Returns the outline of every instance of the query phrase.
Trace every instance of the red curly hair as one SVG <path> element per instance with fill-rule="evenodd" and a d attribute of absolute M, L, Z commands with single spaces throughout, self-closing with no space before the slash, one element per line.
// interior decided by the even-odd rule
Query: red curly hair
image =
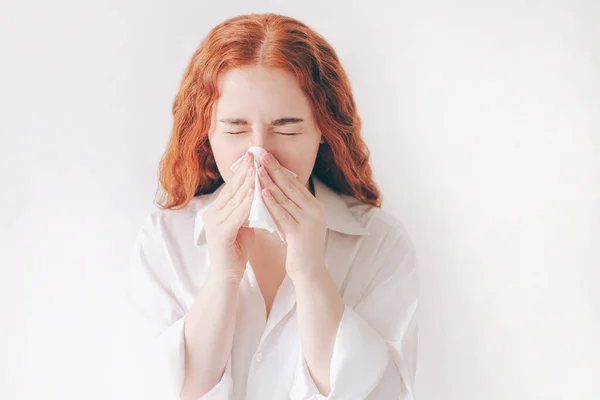
<path fill-rule="evenodd" d="M 381 207 L 381 194 L 373 180 L 369 161 L 369 151 L 360 135 L 361 121 L 358 115 L 348 79 L 333 48 L 318 34 L 301 22 L 289 17 L 269 13 L 238 16 L 224 21 L 212 29 L 193 55 L 185 71 L 172 108 L 174 120 L 171 136 L 159 166 L 159 182 L 166 193 L 158 203 L 165 210 L 185 207 L 194 196 L 211 193 L 224 182 L 218 170 L 208 139 L 213 107 L 219 97 L 218 76 L 232 68 L 260 65 L 266 67 L 287 69 L 294 74 L 301 89 L 308 97 L 315 120 L 325 142 L 320 145 L 312 173 L 336 192 L 350 195 L 370 205 Z"/>

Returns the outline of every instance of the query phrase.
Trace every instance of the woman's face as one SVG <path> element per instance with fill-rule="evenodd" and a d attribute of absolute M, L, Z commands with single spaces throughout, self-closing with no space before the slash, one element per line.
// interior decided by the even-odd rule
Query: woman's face
<path fill-rule="evenodd" d="M 307 187 L 321 140 L 321 134 L 314 121 L 309 101 L 296 82 L 293 74 L 283 69 L 269 69 L 257 66 L 230 70 L 219 78 L 219 88 L 221 96 L 215 105 L 209 135 L 209 141 L 219 170 L 225 182 L 229 182 L 234 173 L 229 167 L 243 155 L 250 146 L 258 146 L 273 154 L 281 165 L 297 174 L 297 178 Z"/>

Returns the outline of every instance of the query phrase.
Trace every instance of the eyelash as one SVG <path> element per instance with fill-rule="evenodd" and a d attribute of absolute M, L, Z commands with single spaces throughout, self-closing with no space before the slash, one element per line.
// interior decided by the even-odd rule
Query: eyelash
<path fill-rule="evenodd" d="M 298 133 L 291 133 L 275 132 L 285 136 L 292 136 L 300 134 Z M 243 132 L 226 132 L 226 133 L 231 135 L 235 135 L 243 133 L 245 133 L 245 131 L 241 131 Z"/>

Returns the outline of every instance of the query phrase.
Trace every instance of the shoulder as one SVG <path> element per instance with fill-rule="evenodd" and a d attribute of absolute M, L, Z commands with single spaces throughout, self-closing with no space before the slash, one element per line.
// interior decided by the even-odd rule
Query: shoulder
<path fill-rule="evenodd" d="M 193 198 L 183 207 L 176 209 L 169 209 L 155 208 L 149 211 L 145 216 L 138 230 L 138 235 L 149 236 L 156 238 L 169 239 L 178 238 L 187 233 L 191 234 L 193 231 L 197 214 L 199 209 L 209 204 L 209 195 L 200 195 Z"/>
<path fill-rule="evenodd" d="M 348 207 L 354 216 L 363 226 L 369 234 L 362 236 L 358 259 L 360 264 L 368 267 L 359 274 L 365 281 L 380 282 L 390 277 L 395 277 L 401 281 L 417 275 L 419 260 L 413 239 L 406 226 L 399 216 L 394 212 L 390 211 L 364 203 L 354 198 L 346 199 Z M 374 278 L 369 279 L 364 274 Z"/>
<path fill-rule="evenodd" d="M 165 209 L 157 208 L 147 212 L 137 230 L 134 240 L 133 248 L 130 255 L 130 270 L 135 278 L 152 276 L 154 280 L 168 287 L 174 284 L 179 276 L 184 276 L 183 270 L 191 265 L 197 265 L 197 256 L 199 252 L 195 251 L 194 240 L 194 232 L 196 211 L 203 203 L 204 198 L 195 198 L 184 207 L 177 209 Z"/>
<path fill-rule="evenodd" d="M 380 294 L 393 299 L 396 294 L 409 291 L 414 294 L 417 287 L 418 261 L 414 244 L 406 226 L 398 215 L 394 212 L 370 205 L 348 196 L 343 195 L 349 210 L 357 221 L 363 226 L 365 234 L 358 236 L 347 237 L 343 243 L 346 248 L 352 248 L 352 263 L 346 278 L 347 284 L 345 291 L 346 300 L 351 304 L 358 304 L 371 293 L 382 288 L 386 294 Z"/>
<path fill-rule="evenodd" d="M 349 210 L 357 221 L 365 228 L 368 233 L 365 241 L 371 244 L 379 243 L 383 246 L 399 248 L 397 247 L 403 247 L 405 251 L 414 251 L 414 243 L 405 224 L 396 213 L 377 207 L 365 203 L 349 195 L 341 195 L 345 202 Z"/>

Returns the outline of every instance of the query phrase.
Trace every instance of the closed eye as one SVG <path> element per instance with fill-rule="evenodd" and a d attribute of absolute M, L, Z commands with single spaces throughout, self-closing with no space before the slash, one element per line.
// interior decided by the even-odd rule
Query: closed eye
<path fill-rule="evenodd" d="M 285 136 L 290 136 L 299 135 L 299 133 L 289 132 L 274 132 Z M 239 132 L 225 132 L 225 133 L 233 135 L 241 134 L 247 132 L 245 131 L 241 131 Z"/>

